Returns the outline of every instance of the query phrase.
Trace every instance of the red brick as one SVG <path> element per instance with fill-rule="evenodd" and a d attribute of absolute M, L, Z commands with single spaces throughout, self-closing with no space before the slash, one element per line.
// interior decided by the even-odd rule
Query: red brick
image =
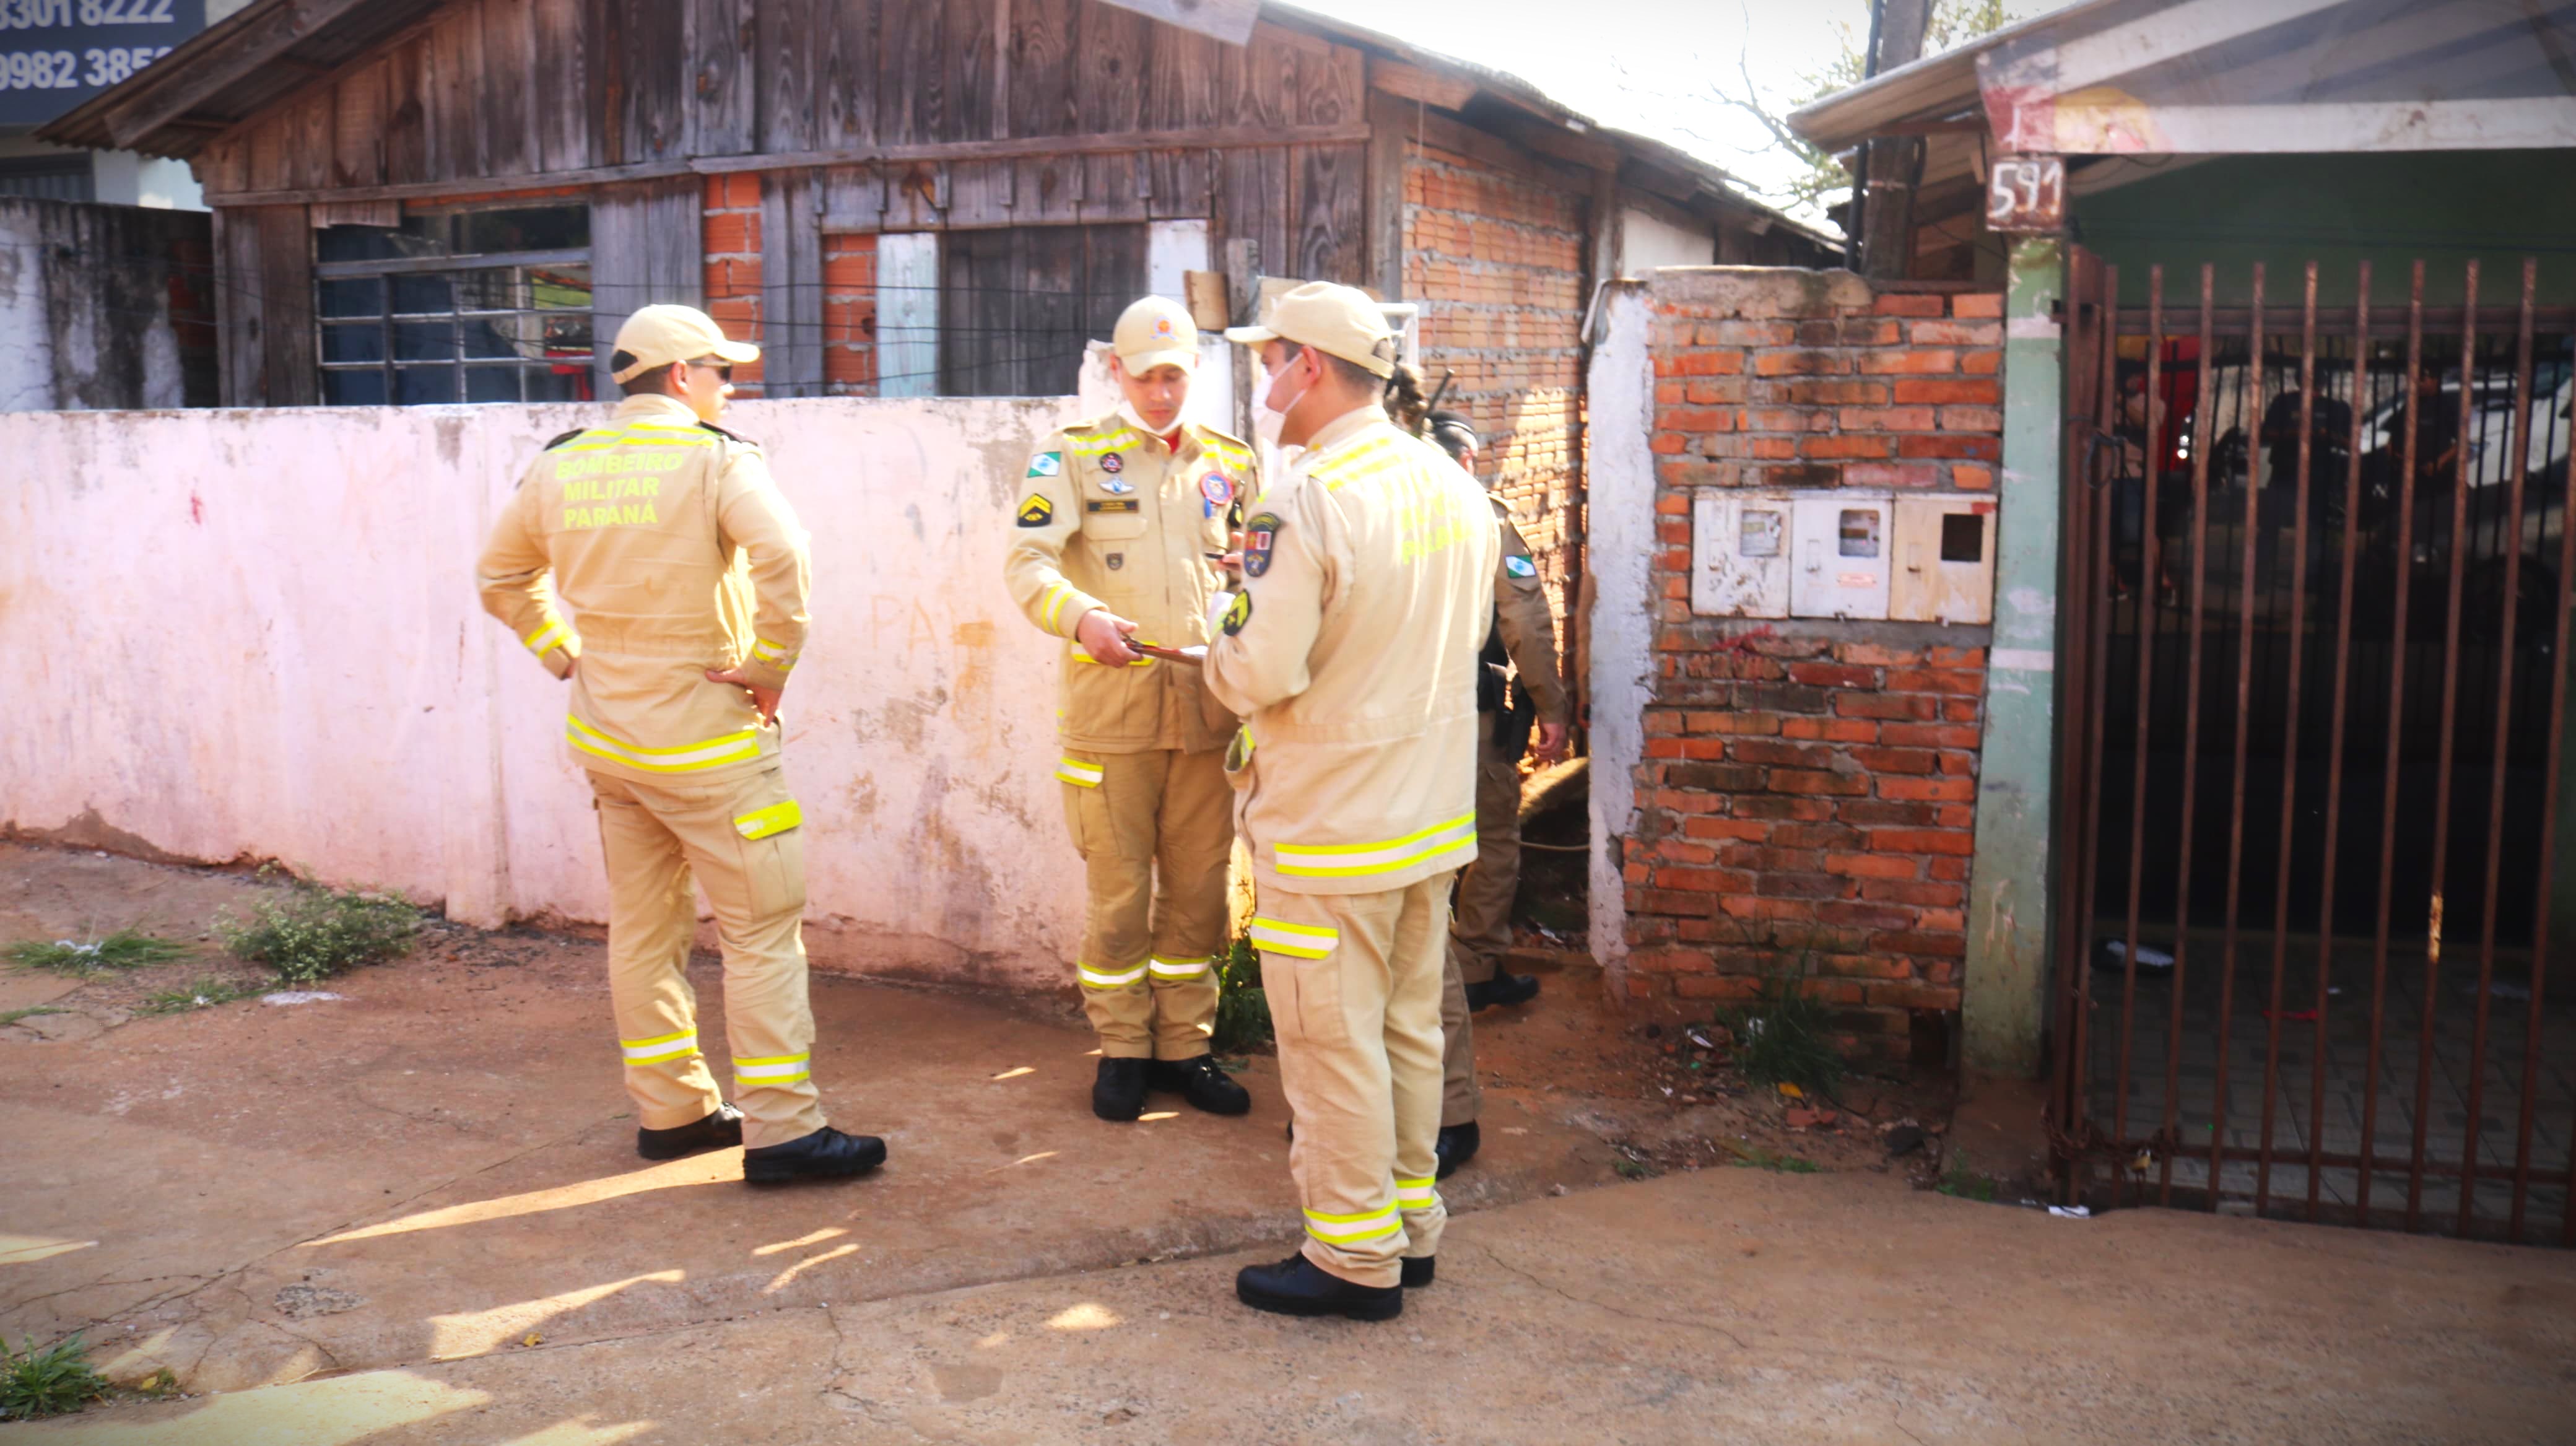
<path fill-rule="evenodd" d="M 1865 986 L 1866 1002 L 1874 1007 L 1952 1011 L 1960 1008 L 1961 994 L 1960 989 L 1909 981 L 1871 982 Z"/>
<path fill-rule="evenodd" d="M 1992 379 L 1949 378 L 1945 379 L 1899 379 L 1892 384 L 1893 401 L 1902 404 L 1963 404 L 2000 405 L 2000 383 Z"/>
<path fill-rule="evenodd" d="M 1847 876 L 1886 879 L 1915 879 L 1921 871 L 1918 860 L 1891 855 L 1854 852 L 1838 852 L 1826 855 L 1825 865 L 1830 872 Z"/>
<path fill-rule="evenodd" d="M 1709 915 L 1718 908 L 1715 893 L 1692 891 L 1675 891 L 1661 886 L 1636 891 L 1632 912 L 1684 917 Z"/>
<path fill-rule="evenodd" d="M 1906 774 L 1930 774 L 1936 769 L 1936 756 L 1930 750 L 1887 747 L 1855 748 L 1851 754 L 1855 760 L 1872 771 Z"/>
<path fill-rule="evenodd" d="M 1895 438 L 1898 456 L 1910 459 L 1952 459 L 1994 461 L 2000 458 L 2000 437 L 1965 433 L 1950 434 L 1906 435 Z M 1655 438 L 1659 450 L 1663 437 Z"/>
<path fill-rule="evenodd" d="M 1672 359 L 1672 374 L 1687 377 L 1723 376 L 1737 374 L 1742 370 L 1742 353 L 1729 351 L 1694 351 L 1680 354 Z"/>
<path fill-rule="evenodd" d="M 1799 992 L 1809 998 L 1830 1004 L 1855 1005 L 1862 1002 L 1864 985 L 1858 982 L 1826 978 L 1809 977 L 1801 980 L 1798 985 Z"/>
<path fill-rule="evenodd" d="M 1812 436 L 1801 439 L 1798 445 L 1798 455 L 1809 458 L 1845 459 L 1882 458 L 1888 456 L 1895 439 L 1878 434 Z"/>
<path fill-rule="evenodd" d="M 1931 721 L 1939 715 L 1936 697 L 1850 692 L 1837 692 L 1833 699 L 1834 711 L 1841 716 L 1887 720 Z"/>
<path fill-rule="evenodd" d="M 706 255 L 757 254 L 760 249 L 758 212 L 707 215 L 704 219 L 703 249 Z"/>
<path fill-rule="evenodd" d="M 1778 795 L 1748 795 L 1733 799 L 1731 813 L 1738 818 L 1757 818 L 1778 821 L 1823 822 L 1835 816 L 1835 806 L 1824 799 Z"/>
<path fill-rule="evenodd" d="M 1754 881 L 1750 874 L 1726 869 L 1672 867 L 1656 869 L 1654 881 L 1660 888 L 1705 893 L 1750 891 Z"/>
<path fill-rule="evenodd" d="M 1995 375 L 2000 372 L 2002 355 L 1999 349 L 1983 349 L 1961 353 L 1959 357 L 1959 370 L 1963 373 L 1973 375 Z"/>
<path fill-rule="evenodd" d="M 1941 716 L 1947 721 L 1965 723 L 1977 722 L 1980 717 L 1981 701 L 1978 697 L 1949 697 L 1942 700 Z"/>
<path fill-rule="evenodd" d="M 1937 410 L 1927 406 L 1897 406 L 1884 408 L 1850 407 L 1839 409 L 1834 425 L 1841 431 L 1929 431 L 1935 428 Z"/>
<path fill-rule="evenodd" d="M 1678 492 L 1666 492 L 1656 496 L 1654 509 L 1657 514 L 1671 516 L 1689 516 L 1692 510 L 1692 500 L 1687 494 Z"/>
<path fill-rule="evenodd" d="M 1938 820 L 1938 805 L 1924 802 L 1893 801 L 1872 798 L 1845 800 L 1836 807 L 1834 816 L 1843 822 L 1873 826 L 1926 827 L 1935 825 Z"/>
<path fill-rule="evenodd" d="M 1782 736 L 1800 741 L 1821 741 L 1835 743 L 1864 743 L 1876 741 L 1879 725 L 1872 720 L 1837 718 L 1802 718 L 1783 721 Z"/>
<path fill-rule="evenodd" d="M 1883 382 L 1828 378 L 1807 378 L 1777 385 L 1774 400 L 1802 406 L 1861 406 L 1884 405 L 1889 399 L 1889 385 Z"/>
<path fill-rule="evenodd" d="M 1870 790 L 1868 779 L 1862 775 L 1807 769 L 1774 769 L 1768 784 L 1775 793 L 1840 796 L 1866 796 Z"/>
<path fill-rule="evenodd" d="M 1926 909 L 1921 911 L 1917 926 L 1928 932 L 1952 932 L 1965 933 L 1965 914 L 1963 910 L 1953 909 Z"/>
<path fill-rule="evenodd" d="M 1765 377 L 1835 375 L 1851 371 L 1851 361 L 1847 354 L 1835 349 L 1766 349 L 1755 354 L 1753 371 L 1755 375 Z"/>
<path fill-rule="evenodd" d="M 1789 664 L 1788 674 L 1793 681 L 1829 687 L 1869 687 L 1877 683 L 1877 673 L 1870 668 L 1833 663 L 1808 662 Z"/>
<path fill-rule="evenodd" d="M 1864 375 L 1942 374 L 1958 370 L 1959 353 L 1948 349 L 1873 350 L 1862 354 L 1859 360 L 1859 370 Z"/>
<path fill-rule="evenodd" d="M 1952 316 L 1962 319 L 1998 319 L 2002 317 L 2005 297 L 2000 293 L 1963 293 L 1952 296 L 1950 310 Z"/>
<path fill-rule="evenodd" d="M 1958 432 L 1979 432 L 2000 433 L 2002 426 L 2000 411 L 1994 407 L 1978 406 L 1946 406 L 1939 409 L 1939 423 L 1942 430 Z"/>
<path fill-rule="evenodd" d="M 1877 790 L 1878 798 L 1895 801 L 1936 802 L 1960 802 L 1973 801 L 1975 794 L 1974 780 L 1945 777 L 1923 778 L 1891 776 L 1879 780 Z"/>
<path fill-rule="evenodd" d="M 1973 836 L 1967 833 L 1932 830 L 1878 830 L 1870 835 L 1869 847 L 1875 851 L 1886 853 L 1946 854 L 1963 856 L 1973 854 Z"/>
<path fill-rule="evenodd" d="M 1936 855 L 1928 860 L 1928 871 L 1934 879 L 1957 883 L 1966 883 L 1969 873 L 1970 859 Z"/>
<path fill-rule="evenodd" d="M 1961 748 L 1974 749 L 1980 745 L 1981 737 L 1977 729 L 1953 724 L 1890 724 L 1883 726 L 1882 741 L 1892 747 L 1919 748 Z"/>
<path fill-rule="evenodd" d="M 1954 466 L 1952 470 L 1952 485 L 1961 490 L 1983 491 L 1992 489 L 1994 474 L 1990 468 L 1962 463 Z"/>
<path fill-rule="evenodd" d="M 1679 997 L 1698 1000 L 1751 1001 L 1762 998 L 1765 981 L 1759 976 L 1725 975 L 1708 974 L 1679 977 L 1675 981 L 1675 992 Z"/>
<path fill-rule="evenodd" d="M 1859 846 L 1863 836 L 1859 830 L 1842 823 L 1782 823 L 1772 826 L 1772 842 L 1779 847 L 1811 849 L 1851 849 Z"/>
<path fill-rule="evenodd" d="M 1764 712 L 1704 712 L 1694 710 L 1684 715 L 1686 732 L 1704 734 L 1768 736 L 1781 732 L 1781 719 L 1775 714 Z"/>
<path fill-rule="evenodd" d="M 1712 961 L 1704 950 L 1669 948 L 1632 951 L 1628 957 L 1628 966 L 1634 972 L 1677 974 L 1706 973 L 1712 968 Z"/>
<path fill-rule="evenodd" d="M 1870 948 L 1889 953 L 1928 955 L 1939 957 L 1963 957 L 1965 952 L 1964 938 L 1960 935 L 1915 931 L 1901 931 L 1875 935 L 1870 942 Z"/>
<path fill-rule="evenodd" d="M 1665 430 L 1706 433 L 1730 432 L 1736 430 L 1737 414 L 1732 408 L 1665 408 L 1657 415 L 1657 426 Z"/>
<path fill-rule="evenodd" d="M 2004 339 L 2000 320 L 1955 321 L 1949 320 L 1922 320 L 1909 323 L 1907 328 L 1910 341 L 1919 346 L 1994 346 Z"/>
<path fill-rule="evenodd" d="M 1773 873 L 1760 876 L 1755 892 L 1772 897 L 1829 899 L 1846 897 L 1850 888 L 1849 881 L 1829 874 L 1817 873 Z"/>
<path fill-rule="evenodd" d="M 1923 664 L 1924 656 L 1920 651 L 1892 648 L 1877 644 L 1853 642 L 1835 644 L 1834 655 L 1843 662 L 1864 667 L 1913 667 Z"/>
<path fill-rule="evenodd" d="M 1945 315 L 1944 299 L 1940 294 L 1893 293 L 1876 296 L 1872 306 L 1873 315 L 1936 318 Z"/>
<path fill-rule="evenodd" d="M 1843 485 L 1854 488 L 1925 489 L 1939 486 L 1943 479 L 1940 464 L 1925 462 L 1867 462 L 1851 464 L 1844 469 Z"/>
<path fill-rule="evenodd" d="M 875 256 L 872 250 L 825 256 L 823 267 L 823 281 L 826 292 L 871 291 L 876 287 Z"/>
<path fill-rule="evenodd" d="M 1758 820 L 1704 816 L 1684 819 L 1684 831 L 1689 837 L 1733 841 L 1759 842 L 1766 839 L 1773 828 L 1772 824 Z"/>
<path fill-rule="evenodd" d="M 1728 755 L 1738 763 L 1785 766 L 1796 768 L 1831 768 L 1835 750 L 1824 746 L 1810 746 L 1764 738 L 1747 738 L 1734 739 L 1728 746 Z"/>
<path fill-rule="evenodd" d="M 1862 899 L 1897 904 L 1931 907 L 1954 907 L 1964 900 L 1964 891 L 1958 884 L 1952 883 L 1888 880 L 1873 880 L 1863 883 Z"/>
<path fill-rule="evenodd" d="M 1960 669 L 1925 668 L 1921 669 L 1892 669 L 1887 670 L 1884 687 L 1890 692 L 1920 692 L 1975 696 L 1983 693 L 1983 672 Z"/>
<path fill-rule="evenodd" d="M 1727 846 L 1723 852 L 1723 861 L 1727 868 L 1752 872 L 1813 872 L 1822 867 L 1824 855 L 1820 850 L 1781 849 L 1763 845 L 1740 844 Z"/>

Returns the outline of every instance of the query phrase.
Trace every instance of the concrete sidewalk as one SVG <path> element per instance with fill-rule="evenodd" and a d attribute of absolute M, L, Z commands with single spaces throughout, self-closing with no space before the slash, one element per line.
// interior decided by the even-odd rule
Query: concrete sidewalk
<path fill-rule="evenodd" d="M 2576 1429 L 2576 1258 L 2560 1253 L 2141 1210 L 2084 1222 L 1913 1192 L 1881 1176 L 1776 1176 L 1738 1168 L 1576 1193 L 1474 1214 L 1453 1227 L 1437 1286 L 1410 1295 L 1403 1318 L 1375 1327 L 1260 1317 L 1230 1299 L 1231 1271 L 1277 1252 L 1054 1276 L 863 1303 L 805 1305 L 576 1345 L 532 1348 L 20 1428 L 25 1439 L 144 1446 L 369 1446 L 632 1443 L 1419 1442 L 2567 1442 Z"/>
<path fill-rule="evenodd" d="M 418 956 L 332 982 L 329 1000 L 134 1017 L 142 980 L 4 982 L 67 1011 L 0 1027 L 0 1332 L 47 1341 L 81 1329 L 119 1381 L 170 1369 L 190 1399 L 118 1404 L 62 1421 L 0 1427 L 0 1439 L 260 1446 L 851 1442 L 2372 1441 L 2576 1441 L 2576 1254 L 2142 1211 L 2082 1222 L 1920 1193 L 1861 1166 L 1807 1177 L 1729 1168 L 1615 1184 L 1612 1117 L 1693 1120 L 1718 1107 L 1642 1100 L 1619 1030 L 1569 987 L 1479 1029 L 1491 1065 L 1512 1083 L 1488 1091 L 1486 1153 L 1443 1188 L 1458 1211 L 1435 1285 L 1382 1327 L 1260 1317 L 1232 1301 L 1232 1271 L 1285 1253 L 1297 1233 L 1272 1062 L 1253 1060 L 1249 1119 L 1213 1120 L 1159 1097 L 1147 1121 L 1115 1127 L 1089 1117 L 1090 1034 L 1062 1002 L 947 995 L 817 978 L 818 1074 L 836 1122 L 888 1136 L 893 1161 L 872 1180 L 751 1192 L 733 1151 L 651 1166 L 634 1157 L 595 943 L 576 936 L 441 930 Z M 0 844 L 0 941 L 138 925 L 181 939 L 259 886 L 240 877 Z M 713 965 L 692 973 L 722 1038 Z M 160 971 L 181 980 L 221 965 L 203 956 Z"/>

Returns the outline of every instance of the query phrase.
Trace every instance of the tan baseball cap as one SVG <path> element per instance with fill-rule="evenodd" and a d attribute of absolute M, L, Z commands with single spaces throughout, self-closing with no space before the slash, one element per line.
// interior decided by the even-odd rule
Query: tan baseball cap
<path fill-rule="evenodd" d="M 1265 322 L 1253 326 L 1229 328 L 1225 334 L 1229 341 L 1254 347 L 1276 338 L 1315 348 L 1359 366 L 1382 378 L 1394 375 L 1397 343 L 1379 304 L 1357 288 L 1326 282 L 1309 282 L 1280 295 Z"/>
<path fill-rule="evenodd" d="M 659 304 L 644 307 L 627 318 L 616 333 L 612 349 L 630 354 L 633 362 L 612 374 L 620 384 L 655 368 L 711 356 L 739 365 L 758 360 L 762 352 L 755 345 L 727 340 L 719 327 L 705 312 L 685 305 Z"/>
<path fill-rule="evenodd" d="M 1166 363 L 1193 370 L 1197 361 L 1198 330 L 1187 309 L 1178 302 L 1159 296 L 1147 296 L 1128 306 L 1118 320 L 1113 331 L 1113 351 L 1129 374 L 1139 374 Z"/>

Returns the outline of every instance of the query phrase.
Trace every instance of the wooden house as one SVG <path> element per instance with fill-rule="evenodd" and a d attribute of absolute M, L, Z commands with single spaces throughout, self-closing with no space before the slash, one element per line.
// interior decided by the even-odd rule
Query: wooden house
<path fill-rule="evenodd" d="M 259 0 L 46 128 L 47 140 L 189 159 L 215 212 L 223 402 L 243 406 L 581 399 L 609 394 L 601 365 L 616 318 L 651 300 L 699 303 L 768 353 L 738 378 L 748 396 L 1070 393 L 1081 349 L 1138 293 L 1178 289 L 1184 271 L 1228 271 L 1239 307 L 1260 276 L 1340 280 L 1419 305 L 1419 358 L 1487 434 L 1488 458 L 1561 588 L 1579 518 L 1582 330 L 1598 281 L 1631 269 L 1716 262 L 1831 264 L 1832 243 L 1739 194 L 1717 170 L 1661 144 L 1596 128 L 1521 82 L 1301 11 L 1243 0 L 1202 7 L 1238 17 L 1242 44 L 1147 16 L 1156 0 Z"/>

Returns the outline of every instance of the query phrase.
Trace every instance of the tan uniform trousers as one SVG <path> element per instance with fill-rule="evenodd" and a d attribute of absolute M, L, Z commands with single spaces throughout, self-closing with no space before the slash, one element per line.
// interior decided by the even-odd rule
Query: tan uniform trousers
<path fill-rule="evenodd" d="M 1104 1057 L 1185 1060 L 1209 1053 L 1219 993 L 1214 969 L 1228 926 L 1227 884 L 1233 836 L 1233 790 L 1225 775 L 1222 751 L 1153 750 L 1108 755 L 1067 749 L 1059 766 L 1069 830 L 1086 867 L 1089 907 L 1077 970 L 1086 1014 L 1099 1036 Z"/>
<path fill-rule="evenodd" d="M 806 896 L 801 826 L 750 840 L 736 821 L 791 802 L 779 768 L 711 783 L 643 782 L 590 773 L 610 884 L 609 983 L 628 1089 L 646 1128 L 665 1129 L 689 1124 L 715 1111 L 723 1100 L 699 1047 L 694 992 L 685 975 L 696 921 L 693 879 L 705 887 L 722 946 L 727 1041 L 746 1148 L 783 1144 L 813 1133 L 827 1123 L 809 1067 L 813 1033 L 800 915 Z"/>
<path fill-rule="evenodd" d="M 1263 983 L 1277 1038 L 1282 1089 L 1295 1121 L 1289 1161 L 1303 1210 L 1306 1258 L 1338 1277 L 1369 1286 L 1398 1285 L 1401 1258 L 1434 1256 L 1447 1218 L 1434 1181 L 1441 1091 L 1440 995 L 1452 873 L 1441 873 L 1394 891 L 1335 895 L 1300 894 L 1264 887 L 1252 934 L 1261 947 Z"/>
<path fill-rule="evenodd" d="M 1522 786 L 1516 758 L 1503 758 L 1492 741 L 1501 714 L 1489 711 L 1479 714 L 1476 809 L 1478 854 L 1459 876 L 1455 919 L 1449 939 L 1443 992 L 1444 1092 L 1441 1125 L 1447 1128 L 1477 1119 L 1481 1093 L 1474 1080 L 1472 1026 L 1463 985 L 1491 980 L 1512 940 L 1510 923 L 1520 869 L 1519 807 Z"/>

